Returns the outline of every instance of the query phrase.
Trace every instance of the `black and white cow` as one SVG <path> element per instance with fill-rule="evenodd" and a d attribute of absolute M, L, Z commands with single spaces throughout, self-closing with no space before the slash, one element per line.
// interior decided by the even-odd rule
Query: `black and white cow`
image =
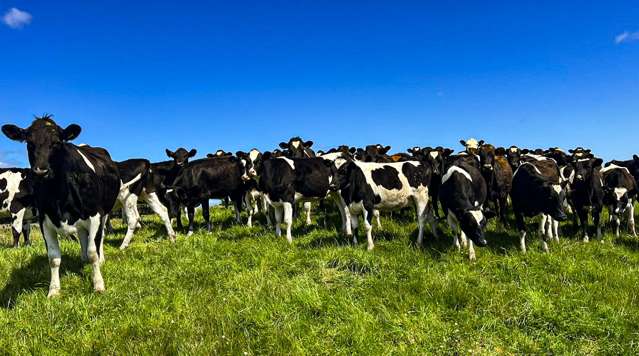
<path fill-rule="evenodd" d="M 618 166 L 627 168 L 629 171 L 633 176 L 638 187 L 639 185 L 639 156 L 635 155 L 633 155 L 632 159 L 623 161 L 615 160 L 609 162 L 609 164 L 613 164 Z"/>
<path fill-rule="evenodd" d="M 207 154 L 207 158 L 224 157 L 230 157 L 234 155 L 230 152 L 227 152 L 221 149 L 220 149 L 213 153 L 209 153 Z"/>
<path fill-rule="evenodd" d="M 34 204 L 34 181 L 30 170 L 18 168 L 4 168 L 0 170 L 0 198 L 1 208 L 3 212 L 8 212 L 11 217 L 11 227 L 13 238 L 13 247 L 18 247 L 19 243 L 20 235 L 23 234 L 24 244 L 26 246 L 30 245 L 30 225 L 31 221 L 36 215 Z"/>
<path fill-rule="evenodd" d="M 137 207 L 138 202 L 140 199 L 146 202 L 149 206 L 160 218 L 164 224 L 170 241 L 175 242 L 175 233 L 172 227 L 167 207 L 162 202 L 157 192 L 162 188 L 155 184 L 154 173 L 151 167 L 151 163 L 145 159 L 131 159 L 123 161 L 116 162 L 123 186 L 118 195 L 118 200 L 121 205 L 127 221 L 127 232 L 119 249 L 125 249 L 130 243 L 136 228 L 139 226 L 140 216 Z M 137 180 L 137 182 L 131 184 L 132 180 Z"/>
<path fill-rule="evenodd" d="M 36 176 L 34 186 L 35 206 L 39 214 L 39 222 L 45 240 L 51 273 L 51 277 L 48 296 L 52 297 L 60 294 L 60 285 L 59 270 L 61 262 L 61 253 L 57 237 L 58 233 L 75 234 L 80 238 L 82 260 L 88 260 L 92 265 L 92 275 L 93 285 L 96 292 L 103 292 L 106 287 L 99 267 L 104 260 L 103 245 L 103 229 L 107 216 L 115 204 L 121 184 L 117 167 L 106 150 L 101 148 L 88 146 L 78 146 L 68 143 L 80 134 L 80 126 L 73 124 L 63 128 L 57 125 L 50 116 L 46 115 L 35 119 L 29 127 L 25 129 L 12 125 L 2 125 L 2 132 L 10 139 L 21 142 L 26 142 L 30 166 Z"/>
<path fill-rule="evenodd" d="M 265 152 L 262 157 L 262 161 L 259 176 L 258 190 L 263 192 L 268 203 L 274 210 L 276 226 L 276 235 L 281 236 L 281 226 L 282 220 L 286 226 L 286 236 L 288 243 L 292 242 L 291 230 L 293 219 L 293 205 L 298 202 L 306 203 L 326 198 L 335 188 L 336 183 L 335 178 L 336 173 L 332 163 L 322 158 L 302 158 L 272 157 L 269 152 Z"/>
<path fill-rule="evenodd" d="M 415 206 L 419 228 L 417 241 L 418 245 L 422 245 L 424 224 L 428 219 L 434 234 L 436 234 L 433 217 L 428 208 L 429 204 L 429 187 L 432 171 L 428 164 L 417 161 L 412 161 L 389 163 L 350 161 L 340 166 L 338 173 L 340 193 L 349 213 L 355 241 L 359 224 L 358 216 L 362 214 L 367 241 L 368 251 L 374 248 L 372 233 L 372 218 L 375 210 L 395 210 L 410 206 Z"/>
<path fill-rule="evenodd" d="M 513 145 L 508 148 L 506 154 L 507 159 L 509 164 L 510 165 L 512 170 L 516 170 L 519 167 L 521 159 L 521 151 L 519 147 Z"/>
<path fill-rule="evenodd" d="M 406 150 L 416 159 L 423 162 L 428 162 L 431 166 L 432 170 L 431 181 L 429 192 L 431 196 L 432 207 L 435 218 L 439 219 L 439 189 L 441 185 L 441 180 L 444 173 L 446 159 L 453 153 L 452 149 L 439 146 L 434 148 L 430 147 L 424 147 L 422 148 L 416 147 Z"/>
<path fill-rule="evenodd" d="M 602 163 L 601 159 L 592 157 L 588 155 L 584 155 L 585 158 L 575 158 L 572 163 L 575 173 L 574 183 L 572 185 L 571 200 L 574 205 L 577 214 L 579 218 L 584 242 L 589 242 L 588 229 L 588 213 L 592 215 L 593 222 L 596 228 L 596 238 L 602 239 L 600 219 L 603 206 L 603 183 L 600 171 Z"/>
<path fill-rule="evenodd" d="M 524 218 L 542 215 L 542 221 L 540 235 L 542 239 L 542 247 L 544 251 L 548 252 L 547 238 L 557 238 L 558 222 L 566 219 L 563 207 L 564 206 L 565 192 L 562 186 L 565 182 L 560 182 L 558 168 L 553 159 L 531 159 L 520 163 L 513 176 L 511 198 L 517 227 L 520 233 L 520 245 L 522 252 L 526 252 L 526 240 L 527 230 Z M 550 227 L 545 230 L 545 224 L 549 219 Z"/>
<path fill-rule="evenodd" d="M 490 213 L 484 214 L 483 206 L 487 197 L 487 185 L 477 166 L 463 157 L 449 163 L 443 176 L 439 194 L 439 199 L 444 210 L 447 214 L 448 223 L 454 235 L 454 243 L 457 248 L 468 245 L 470 259 L 475 260 L 474 244 L 481 246 L 486 246 L 487 242 L 484 236 L 484 230 Z"/>
<path fill-rule="evenodd" d="M 628 213 L 628 223 L 629 229 L 633 236 L 636 236 L 634 216 L 634 201 L 637 195 L 637 186 L 634 178 L 627 168 L 608 163 L 608 165 L 600 170 L 604 185 L 604 202 L 609 208 L 610 219 L 615 223 L 615 235 L 619 238 L 620 220 L 620 215 L 627 211 Z"/>
<path fill-rule="evenodd" d="M 238 216 L 246 188 L 245 183 L 251 179 L 248 172 L 254 172 L 249 163 L 244 159 L 232 157 L 198 159 L 190 162 L 180 173 L 170 187 L 166 190 L 166 194 L 172 208 L 175 209 L 180 206 L 186 206 L 189 223 L 188 236 L 192 235 L 194 231 L 194 214 L 196 206 L 201 205 L 204 219 L 207 225 L 207 231 L 211 231 L 208 204 L 209 199 L 223 199 L 229 196 L 236 206 L 236 212 Z"/>

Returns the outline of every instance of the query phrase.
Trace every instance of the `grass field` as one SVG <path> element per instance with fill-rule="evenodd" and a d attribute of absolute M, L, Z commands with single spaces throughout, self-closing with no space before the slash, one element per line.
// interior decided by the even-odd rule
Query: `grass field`
<path fill-rule="evenodd" d="M 538 236 L 529 240 L 528 254 L 519 253 L 517 234 L 489 226 L 489 247 L 477 249 L 477 262 L 469 262 L 466 255 L 454 250 L 447 228 L 438 240 L 427 235 L 425 248 L 413 247 L 417 226 L 410 214 L 383 217 L 383 231 L 376 231 L 376 249 L 367 253 L 364 238 L 358 246 L 346 245 L 333 228 L 321 229 L 322 218 L 309 228 L 296 221 L 293 246 L 261 226 L 250 228 L 233 224 L 231 209 L 213 208 L 214 233 L 200 232 L 187 239 L 182 234 L 174 246 L 166 240 L 158 219 L 145 216 L 145 225 L 126 252 L 117 249 L 125 231 L 116 219 L 116 235 L 107 237 L 106 262 L 103 268 L 107 291 L 104 295 L 93 294 L 89 267 L 80 263 L 78 244 L 64 240 L 61 274 L 62 296 L 48 301 L 49 270 L 44 245 L 38 230 L 34 228 L 32 248 L 10 249 L 10 233 L 3 230 L 0 245 L 0 351 L 12 354 L 63 352 L 67 353 L 140 354 L 381 354 L 466 353 L 482 354 L 507 353 L 639 354 L 639 239 L 625 236 L 615 240 L 607 233 L 605 244 L 596 241 L 585 244 L 570 236 L 550 245 L 550 254 L 542 253 Z M 338 221 L 332 215 L 329 225 Z"/>

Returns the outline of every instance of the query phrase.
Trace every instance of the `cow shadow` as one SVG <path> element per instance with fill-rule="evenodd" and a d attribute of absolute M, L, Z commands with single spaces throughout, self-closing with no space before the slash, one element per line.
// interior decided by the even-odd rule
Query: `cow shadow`
<path fill-rule="evenodd" d="M 21 294 L 36 292 L 43 290 L 48 292 L 48 284 L 50 280 L 50 274 L 49 261 L 46 255 L 35 256 L 26 264 L 22 264 L 17 268 L 11 271 L 10 277 L 5 285 L 0 292 L 0 308 L 7 309 L 14 309 L 18 301 Z M 61 278 L 63 278 L 65 273 L 82 274 L 84 265 L 81 261 L 79 256 L 62 255 Z"/>
<path fill-rule="evenodd" d="M 631 235 L 622 233 L 620 237 L 613 240 L 615 244 L 622 246 L 634 252 L 639 251 L 639 237 L 634 237 Z"/>

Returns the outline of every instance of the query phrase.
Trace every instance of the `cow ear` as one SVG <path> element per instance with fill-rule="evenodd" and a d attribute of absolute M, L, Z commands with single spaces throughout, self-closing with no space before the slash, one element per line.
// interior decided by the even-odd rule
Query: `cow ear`
<path fill-rule="evenodd" d="M 308 148 L 312 147 L 312 146 L 314 142 L 309 140 L 310 141 L 306 141 L 304 144 L 305 147 Z"/>
<path fill-rule="evenodd" d="M 205 156 L 208 158 L 212 158 L 216 157 L 216 155 L 209 153 Z"/>
<path fill-rule="evenodd" d="M 481 146 L 486 142 L 484 140 L 480 140 L 478 143 L 479 146 Z"/>
<path fill-rule="evenodd" d="M 348 153 L 349 151 L 352 155 L 353 154 L 357 152 L 357 148 L 353 147 L 351 147 L 348 149 Z"/>
<path fill-rule="evenodd" d="M 635 161 L 639 161 L 639 156 L 635 154 L 633 156 L 633 160 Z"/>
<path fill-rule="evenodd" d="M 450 156 L 454 151 L 452 149 L 446 148 L 442 152 L 444 156 Z"/>
<path fill-rule="evenodd" d="M 318 150 L 317 153 L 319 155 L 323 155 L 326 153 L 322 150 Z"/>
<path fill-rule="evenodd" d="M 3 132 L 5 136 L 12 140 L 21 142 L 25 141 L 26 137 L 26 130 L 22 129 L 15 125 L 9 124 L 7 124 L 2 126 L 2 132 Z"/>
<path fill-rule="evenodd" d="M 288 143 L 284 142 L 280 142 L 279 145 L 280 148 L 283 149 L 287 149 L 288 147 Z"/>
<path fill-rule="evenodd" d="M 495 154 L 501 156 L 507 155 L 506 154 L 506 149 L 503 147 L 499 147 L 495 149 Z"/>
<path fill-rule="evenodd" d="M 392 146 L 386 146 L 382 148 L 382 152 L 380 153 L 385 154 L 390 151 L 391 147 Z"/>
<path fill-rule="evenodd" d="M 194 157 L 196 155 L 197 151 L 196 149 L 191 149 L 188 154 L 188 157 Z"/>
<path fill-rule="evenodd" d="M 569 149 L 568 152 L 572 154 L 575 152 L 573 149 Z"/>
<path fill-rule="evenodd" d="M 171 158 L 174 158 L 174 152 L 170 151 L 172 150 L 166 149 L 165 151 L 167 156 Z"/>
<path fill-rule="evenodd" d="M 462 146 L 466 147 L 466 141 L 465 140 L 461 140 L 459 141 Z"/>
<path fill-rule="evenodd" d="M 75 124 L 71 124 L 64 129 L 62 133 L 62 139 L 65 141 L 70 141 L 78 137 L 81 132 L 81 128 L 80 126 Z"/>
<path fill-rule="evenodd" d="M 238 151 L 235 153 L 236 157 L 241 158 L 243 158 L 247 156 L 247 153 L 246 153 L 242 151 Z"/>
<path fill-rule="evenodd" d="M 604 161 L 600 158 L 596 158 L 593 163 L 593 167 L 601 167 L 601 166 L 603 162 Z"/>

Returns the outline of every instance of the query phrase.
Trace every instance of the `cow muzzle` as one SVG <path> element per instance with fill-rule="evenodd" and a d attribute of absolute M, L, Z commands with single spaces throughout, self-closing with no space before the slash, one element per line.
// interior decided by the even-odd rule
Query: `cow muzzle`
<path fill-rule="evenodd" d="M 46 169 L 37 167 L 33 169 L 33 171 L 36 175 L 41 176 L 46 176 L 49 171 L 50 170 Z"/>

